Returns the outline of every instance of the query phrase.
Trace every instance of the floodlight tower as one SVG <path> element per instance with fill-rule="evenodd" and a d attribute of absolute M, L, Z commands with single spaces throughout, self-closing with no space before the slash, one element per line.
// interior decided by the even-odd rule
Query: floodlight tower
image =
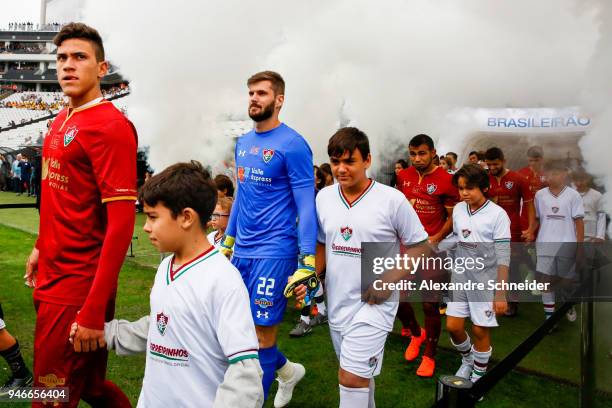
<path fill-rule="evenodd" d="M 41 0 L 40 15 L 40 24 L 42 27 L 45 23 L 46 25 L 46 11 L 48 3 L 50 3 L 54 0 Z"/>

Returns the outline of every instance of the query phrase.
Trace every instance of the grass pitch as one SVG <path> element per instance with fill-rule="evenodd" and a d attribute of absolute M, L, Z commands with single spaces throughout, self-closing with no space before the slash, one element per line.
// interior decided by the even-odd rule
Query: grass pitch
<path fill-rule="evenodd" d="M 563 322 L 554 334 L 545 338 L 520 364 L 519 368 L 501 380 L 478 407 L 546 407 L 557 408 L 578 406 L 579 390 L 577 386 L 580 372 L 579 359 L 579 321 L 573 324 Z M 19 339 L 25 359 L 31 367 L 35 316 L 32 304 L 31 290 L 23 285 L 23 277 L 25 260 L 34 243 L 38 223 L 36 210 L 0 210 L 0 301 L 3 307 L 8 330 Z M 296 390 L 291 406 L 314 407 L 332 407 L 338 405 L 337 362 L 326 327 L 317 327 L 306 338 L 292 339 L 287 334 L 296 322 L 300 313 L 289 307 L 280 329 L 279 347 L 291 360 L 301 362 L 307 368 L 307 374 Z M 379 407 L 430 407 L 434 400 L 436 380 L 419 378 L 415 374 L 420 359 L 412 363 L 405 362 L 402 355 L 409 341 L 399 336 L 397 328 L 388 338 L 384 358 L 382 374 L 376 378 L 376 401 Z M 148 296 L 160 256 L 149 243 L 142 231 L 143 218 L 140 214 L 137 219 L 133 252 L 135 257 L 127 257 L 120 275 L 116 318 L 136 319 L 148 313 Z M 493 331 L 493 359 L 498 360 L 505 356 L 541 323 L 543 316 L 540 304 L 522 304 L 518 318 L 500 318 L 500 328 Z M 144 369 L 144 356 L 120 357 L 110 354 L 107 377 L 123 389 L 135 405 L 140 391 Z M 596 327 L 598 363 L 597 367 L 598 389 L 612 391 L 612 362 L 607 355 L 612 346 L 605 337 L 611 332 L 602 325 Z M 443 330 L 437 361 L 436 375 L 454 373 L 459 364 L 459 356 L 450 349 L 447 333 Z M 17 197 L 9 193 L 0 193 L 0 204 L 10 202 L 27 202 L 27 198 Z M 596 395 L 598 407 L 612 407 L 612 398 L 604 393 Z M 0 361 L 0 382 L 4 382 L 9 376 L 7 365 Z M 608 305 L 596 304 L 597 313 L 603 313 Z M 27 404 L 3 404 L 3 406 L 27 406 Z M 275 393 L 276 385 L 272 385 L 271 396 Z M 271 400 L 265 406 L 272 407 Z M 605 314 L 609 316 L 610 307 Z"/>

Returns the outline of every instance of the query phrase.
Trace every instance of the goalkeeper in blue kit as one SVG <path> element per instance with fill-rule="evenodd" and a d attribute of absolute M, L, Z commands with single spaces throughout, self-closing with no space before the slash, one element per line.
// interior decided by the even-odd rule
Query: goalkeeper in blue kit
<path fill-rule="evenodd" d="M 278 73 L 265 70 L 250 77 L 247 82 L 249 90 L 249 115 L 255 123 L 254 129 L 239 138 L 235 150 L 237 185 L 236 199 L 220 249 L 228 258 L 233 252 L 232 262 L 240 272 L 249 293 L 251 310 L 259 342 L 259 361 L 264 372 L 263 386 L 266 399 L 276 371 L 279 385 L 274 401 L 274 407 L 284 407 L 290 402 L 294 388 L 306 372 L 301 364 L 290 362 L 276 347 L 278 328 L 286 308 L 287 300 L 296 285 L 305 283 L 313 295 L 318 285 L 314 264 L 317 228 L 312 152 L 304 138 L 278 119 L 284 100 L 284 81 Z M 287 285 L 290 276 L 292 284 Z"/>

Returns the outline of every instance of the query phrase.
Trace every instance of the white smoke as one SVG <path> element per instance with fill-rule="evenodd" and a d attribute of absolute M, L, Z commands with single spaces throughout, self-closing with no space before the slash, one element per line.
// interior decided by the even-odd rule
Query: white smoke
<path fill-rule="evenodd" d="M 141 144 L 151 145 L 151 161 L 158 169 L 174 161 L 196 158 L 208 163 L 219 159 L 233 144 L 220 130 L 218 120 L 223 117 L 246 117 L 247 96 L 245 81 L 250 74 L 263 69 L 277 70 L 286 78 L 287 90 L 282 119 L 302 133 L 312 145 L 316 162 L 325 161 L 327 140 L 340 123 L 352 123 L 368 133 L 377 152 L 391 152 L 406 144 L 415 133 L 428 133 L 438 140 L 441 152 L 461 146 L 470 130 L 457 127 L 446 119 L 447 112 L 456 107 L 565 107 L 584 103 L 590 112 L 597 113 L 600 127 L 595 126 L 592 135 L 605 134 L 605 105 L 609 83 L 605 66 L 610 63 L 609 43 L 603 40 L 612 20 L 601 13 L 609 8 L 607 0 L 554 0 L 495 2 L 486 0 L 396 1 L 347 0 L 296 2 L 273 0 L 262 2 L 198 0 L 154 1 L 87 0 L 83 13 L 84 20 L 101 30 L 109 56 L 131 81 L 130 114 L 140 132 Z M 588 137 L 582 146 L 586 158 L 605 164 L 595 153 L 602 154 Z M 599 90 L 604 97 L 589 97 L 590 90 Z M 610 168 L 593 169 L 606 176 Z"/>

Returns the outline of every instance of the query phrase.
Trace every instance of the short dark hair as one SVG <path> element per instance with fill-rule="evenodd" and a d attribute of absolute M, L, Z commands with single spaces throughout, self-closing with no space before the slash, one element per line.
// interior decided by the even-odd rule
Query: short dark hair
<path fill-rule="evenodd" d="M 105 53 L 102 39 L 97 30 L 85 24 L 76 22 L 72 22 L 62 27 L 62 29 L 57 33 L 53 39 L 53 43 L 58 47 L 65 41 L 69 39 L 81 39 L 86 40 L 92 43 L 94 47 L 96 59 L 99 62 L 105 60 Z"/>
<path fill-rule="evenodd" d="M 530 158 L 542 158 L 543 156 L 543 151 L 542 147 L 538 146 L 531 146 L 527 151 L 527 156 Z"/>
<path fill-rule="evenodd" d="M 177 163 L 168 167 L 161 172 L 153 176 L 143 185 L 139 195 L 139 201 L 149 206 L 154 206 L 160 203 L 171 211 L 173 217 L 176 218 L 180 212 L 186 208 L 191 208 L 199 215 L 201 227 L 205 228 L 217 203 L 217 189 L 209 173 L 200 162 L 192 160 L 188 163 Z"/>
<path fill-rule="evenodd" d="M 471 151 L 468 155 L 468 157 L 474 155 L 478 156 L 478 151 Z"/>
<path fill-rule="evenodd" d="M 458 187 L 459 178 L 463 177 L 465 179 L 467 187 L 472 188 L 477 187 L 483 192 L 490 187 L 490 183 L 489 176 L 485 170 L 481 166 L 477 164 L 465 164 L 453 175 L 452 182 L 455 187 Z"/>
<path fill-rule="evenodd" d="M 406 169 L 408 167 L 408 163 L 407 161 L 403 159 L 400 159 L 396 161 L 396 164 L 400 164 L 400 166 L 404 169 Z"/>
<path fill-rule="evenodd" d="M 285 95 L 285 84 L 284 80 L 280 74 L 276 72 L 272 71 L 263 71 L 255 74 L 250 77 L 247 81 L 247 86 L 250 86 L 252 84 L 263 81 L 271 81 L 271 86 L 276 95 Z"/>
<path fill-rule="evenodd" d="M 456 162 L 458 158 L 458 155 L 454 152 L 448 152 L 446 155 L 448 156 L 449 155 L 453 157 L 455 161 Z"/>
<path fill-rule="evenodd" d="M 222 174 L 217 174 L 219 175 L 215 176 L 214 181 L 216 185 L 218 191 L 225 191 L 226 196 L 231 197 L 233 197 L 234 191 L 234 185 L 231 179 L 227 176 Z"/>
<path fill-rule="evenodd" d="M 429 136 L 425 134 L 418 134 L 411 139 L 409 143 L 409 146 L 416 147 L 423 145 L 423 144 L 428 146 L 430 150 L 434 150 L 434 144 L 433 139 Z"/>
<path fill-rule="evenodd" d="M 568 166 L 566 160 L 562 159 L 552 159 L 545 162 L 543 167 L 544 171 L 568 171 Z"/>
<path fill-rule="evenodd" d="M 314 165 L 313 167 L 315 175 L 315 186 L 317 190 L 320 190 L 325 187 L 326 180 L 325 179 L 325 175 L 324 173 L 318 166 Z M 319 179 L 318 184 L 316 181 L 317 177 Z"/>
<path fill-rule="evenodd" d="M 330 138 L 327 149 L 329 157 L 341 157 L 346 152 L 352 153 L 356 148 L 361 153 L 363 160 L 366 160 L 370 152 L 369 140 L 366 134 L 357 128 L 353 127 L 345 127 L 340 129 Z"/>
<path fill-rule="evenodd" d="M 502 150 L 500 148 L 496 147 L 490 147 L 485 153 L 485 160 L 490 160 L 490 161 L 494 160 L 498 160 L 498 159 L 502 161 L 504 160 L 504 154 Z"/>
<path fill-rule="evenodd" d="M 571 176 L 572 180 L 580 180 L 591 181 L 592 177 L 583 167 L 579 167 L 577 168 L 571 172 Z"/>

